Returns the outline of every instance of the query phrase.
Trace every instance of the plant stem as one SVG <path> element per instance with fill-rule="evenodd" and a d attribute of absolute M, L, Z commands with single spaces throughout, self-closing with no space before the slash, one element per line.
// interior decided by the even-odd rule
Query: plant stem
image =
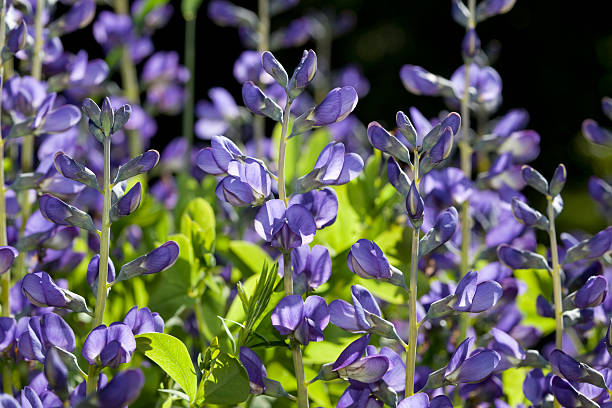
<path fill-rule="evenodd" d="M 297 386 L 297 402 L 299 408 L 308 408 L 309 404 L 303 364 L 300 344 L 291 336 L 290 343 Z M 283 270 L 285 295 L 288 296 L 293 294 L 293 285 L 291 259 L 291 252 L 287 252 L 283 254 Z"/>
<path fill-rule="evenodd" d="M 557 240 L 556 236 L 555 219 L 553 205 L 553 199 L 551 196 L 547 196 L 547 213 L 549 221 L 549 235 L 551 251 L 552 263 L 553 293 L 555 312 L 556 331 L 555 332 L 555 344 L 557 349 L 562 350 L 563 348 L 563 329 L 562 290 L 559 261 L 558 256 Z M 554 408 L 561 408 L 561 405 L 555 397 L 554 402 Z"/>
<path fill-rule="evenodd" d="M 417 309 L 416 305 L 417 299 L 417 283 L 418 261 L 419 238 L 420 228 L 414 228 L 412 234 L 411 259 L 409 286 L 409 335 L 408 344 L 406 350 L 406 375 L 405 398 L 411 397 L 414 393 L 414 381 L 416 360 L 417 338 L 418 331 L 417 320 Z M 419 153 L 415 151 L 414 158 L 414 164 L 413 181 L 418 189 L 420 180 L 419 170 L 420 160 Z"/>
<path fill-rule="evenodd" d="M 281 134 L 279 146 L 278 167 L 278 189 L 279 197 L 287 206 L 287 199 L 285 187 L 285 161 L 287 138 L 287 133 L 288 125 L 290 114 L 290 108 L 292 101 L 287 95 L 287 101 L 285 106 L 284 111 L 282 122 Z"/>
<path fill-rule="evenodd" d="M 464 65 L 464 92 L 461 101 L 462 136 L 459 142 L 460 160 L 461 169 L 466 177 L 471 181 L 472 175 L 472 149 L 470 141 L 470 115 L 469 104 L 470 74 L 471 60 L 466 59 Z M 469 253 L 471 237 L 471 230 L 470 205 L 469 198 L 466 198 L 462 205 L 461 212 L 461 236 L 460 279 L 468 273 L 470 266 Z M 469 314 L 461 314 L 459 324 L 459 341 L 462 341 L 465 337 L 469 320 Z M 475 21 L 474 17 L 475 9 L 475 0 L 468 0 L 468 6 L 470 13 L 466 30 L 475 28 Z"/>
<path fill-rule="evenodd" d="M 0 136 L 0 246 L 7 246 L 6 205 L 5 192 L 6 192 L 4 172 L 4 139 Z M 2 277 L 2 316 L 10 316 L 10 293 L 11 273 L 10 268 Z M 3 392 L 12 396 L 12 371 L 7 358 L 3 366 Z M 6 2 L 2 1 L 0 8 L 0 49 L 4 48 L 5 38 L 5 26 Z M 1 120 L 3 81 L 0 80 L 0 120 Z M 4 73 L 3 65 L 0 65 L 0 79 L 1 79 Z"/>
<path fill-rule="evenodd" d="M 553 198 L 547 195 L 547 212 L 549 220 L 549 234 L 551 250 L 552 264 L 553 291 L 555 311 L 556 330 L 555 337 L 556 348 L 562 351 L 563 322 L 562 313 L 562 291 L 560 271 L 560 266 L 558 257 L 558 253 L 556 233 L 553 204 Z"/>
<path fill-rule="evenodd" d="M 95 312 L 92 328 L 97 327 L 103 323 L 104 313 L 108 289 L 107 284 L 108 266 L 110 239 L 110 229 L 111 223 L 110 218 L 111 196 L 110 171 L 110 158 L 111 142 L 110 135 L 105 135 L 103 144 L 104 148 L 104 178 L 102 225 L 100 248 L 100 256 L 99 263 Z M 87 387 L 87 395 L 96 390 L 98 367 L 92 364 L 89 368 Z"/>
<path fill-rule="evenodd" d="M 269 0 L 258 0 L 258 15 L 259 19 L 258 30 L 258 41 L 257 48 L 260 54 L 269 49 L 270 20 L 269 5 Z M 253 133 L 255 141 L 256 153 L 257 157 L 261 159 L 262 157 L 262 141 L 265 136 L 265 117 L 256 115 L 254 119 L 253 126 Z"/>
<path fill-rule="evenodd" d="M 185 20 L 185 63 L 189 73 L 189 79 L 186 84 L 186 94 L 185 103 L 182 120 L 182 132 L 187 142 L 187 148 L 186 152 L 187 156 L 185 161 L 186 169 L 191 168 L 191 157 L 194 135 L 194 101 L 195 81 L 196 49 L 196 16 Z"/>
<path fill-rule="evenodd" d="M 122 50 L 122 54 L 120 60 L 120 66 L 122 85 L 125 97 L 130 103 L 139 104 L 139 95 L 140 95 L 136 68 L 131 57 L 129 46 L 125 45 Z M 142 153 L 143 147 L 139 132 L 134 130 L 128 131 L 130 156 L 135 157 Z M 114 0 L 114 10 L 119 14 L 129 15 L 129 7 L 128 0 Z"/>

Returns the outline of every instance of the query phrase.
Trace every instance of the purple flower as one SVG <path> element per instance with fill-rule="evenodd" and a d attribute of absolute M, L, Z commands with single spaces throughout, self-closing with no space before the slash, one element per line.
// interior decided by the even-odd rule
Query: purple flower
<path fill-rule="evenodd" d="M 310 83 L 313 80 L 317 70 L 317 56 L 313 50 L 304 50 L 300 61 L 298 65 L 295 69 L 287 87 L 288 91 L 292 98 L 296 98 Z"/>
<path fill-rule="evenodd" d="M 288 335 L 292 334 L 299 343 L 306 346 L 310 341 L 318 342 L 323 340 L 323 331 L 329 322 L 330 317 L 327 305 L 324 299 L 318 296 L 308 296 L 304 302 L 300 295 L 290 295 L 282 299 L 277 305 L 271 315 L 272 324 L 281 335 Z"/>
<path fill-rule="evenodd" d="M 68 78 L 68 87 L 67 92 L 73 97 L 81 99 L 81 95 L 91 94 L 91 90 L 98 86 L 108 77 L 109 69 L 105 61 L 101 59 L 88 60 L 88 55 L 86 51 L 82 50 L 75 55 L 70 64 L 70 74 Z"/>
<path fill-rule="evenodd" d="M 267 374 L 266 369 L 258 355 L 251 349 L 247 347 L 241 347 L 239 357 L 242 364 L 245 368 L 248 374 L 251 394 L 259 395 L 264 394 L 270 396 L 281 397 L 288 397 L 288 395 L 283 389 L 279 382 L 267 378 Z"/>
<path fill-rule="evenodd" d="M 582 124 L 582 131 L 586 139 L 595 144 L 606 145 L 612 144 L 612 133 L 606 129 L 597 124 L 598 123 L 591 119 L 586 119 Z"/>
<path fill-rule="evenodd" d="M 351 66 L 344 67 L 341 71 L 337 76 L 335 82 L 339 86 L 352 86 L 356 90 L 359 97 L 362 98 L 366 96 L 369 92 L 370 88 L 370 84 L 367 78 L 364 76 L 362 71 L 358 67 L 350 65 Z"/>
<path fill-rule="evenodd" d="M 122 322 L 129 327 L 134 335 L 146 333 L 163 333 L 164 329 L 164 320 L 158 313 L 154 312 L 153 313 L 146 307 L 139 309 L 137 305 L 129 310 Z"/>
<path fill-rule="evenodd" d="M 243 162 L 235 160 L 229 162 L 227 171 L 228 175 L 219 182 L 215 190 L 217 197 L 221 200 L 229 203 L 235 206 L 246 206 L 250 205 L 255 206 L 261 205 L 270 194 L 271 190 L 271 179 L 266 169 L 258 162 L 252 159 L 248 158 Z"/>
<path fill-rule="evenodd" d="M 50 387 L 60 393 L 67 393 L 68 387 L 68 369 L 60 357 L 58 350 L 56 348 L 52 348 L 48 351 L 44 365 L 44 373 Z"/>
<path fill-rule="evenodd" d="M 0 317 L 0 353 L 6 350 L 13 345 L 16 339 L 16 329 L 17 327 L 15 319 L 11 317 Z"/>
<path fill-rule="evenodd" d="M 475 89 L 475 95 L 472 95 L 473 101 L 479 105 L 484 109 L 488 111 L 493 111 L 499 106 L 501 99 L 502 82 L 500 77 L 496 70 L 488 66 L 480 67 L 475 63 L 470 64 L 470 88 Z M 450 79 L 456 96 L 459 98 L 463 97 L 464 91 L 465 76 L 464 71 L 465 67 L 462 64 L 453 74 Z"/>
<path fill-rule="evenodd" d="M 577 307 L 582 309 L 586 308 L 595 307 L 601 304 L 606 299 L 608 288 L 608 282 L 604 276 L 591 276 L 583 286 L 577 291 L 574 299 L 574 303 Z"/>
<path fill-rule="evenodd" d="M 247 347 L 241 347 L 239 356 L 241 362 L 247 371 L 250 387 L 250 392 L 256 395 L 263 394 L 266 388 L 264 380 L 267 376 L 266 369 L 258 355 L 251 349 Z"/>
<path fill-rule="evenodd" d="M 555 375 L 552 378 L 550 382 L 551 386 L 551 392 L 559 403 L 564 407 L 573 408 L 587 406 L 596 408 L 597 404 L 581 393 L 576 390 L 569 382 L 562 378 Z"/>
<path fill-rule="evenodd" d="M 345 145 L 339 142 L 332 142 L 325 147 L 321 152 L 316 162 L 312 171 L 306 175 L 299 178 L 297 182 L 296 192 L 304 192 L 330 185 L 342 185 L 347 183 L 356 178 L 362 170 L 364 165 L 363 160 L 357 153 L 345 153 Z"/>
<path fill-rule="evenodd" d="M 412 93 L 418 95 L 427 95 L 431 96 L 438 95 L 441 89 L 438 77 L 419 66 L 411 65 L 403 65 L 400 71 L 400 77 L 405 88 Z"/>
<path fill-rule="evenodd" d="M 525 351 L 514 338 L 507 333 L 497 328 L 493 328 L 489 331 L 493 338 L 489 345 L 489 349 L 496 351 L 500 355 L 501 359 L 499 364 L 496 369 L 498 373 L 519 364 L 526 358 L 526 353 Z"/>
<path fill-rule="evenodd" d="M 281 122 L 283 119 L 283 112 L 280 106 L 270 98 L 256 85 L 251 80 L 243 83 L 242 91 L 242 95 L 245 106 L 252 112 L 257 115 L 266 116 L 277 122 Z"/>
<path fill-rule="evenodd" d="M 244 157 L 243 153 L 240 150 L 231 140 L 223 136 L 214 136 L 211 140 L 211 147 L 199 151 L 196 161 L 196 163 L 204 172 L 214 175 L 219 175 L 227 173 L 230 162 Z"/>
<path fill-rule="evenodd" d="M 129 191 L 122 196 L 112 205 L 110 213 L 111 213 L 111 219 L 115 221 L 123 217 L 131 214 L 137 210 L 140 204 L 142 197 L 142 186 L 140 182 L 137 182 Z"/>
<path fill-rule="evenodd" d="M 427 394 L 423 393 L 417 393 L 412 396 L 405 399 L 399 402 L 396 408 L 452 408 L 453 406 L 451 400 L 447 396 L 443 395 L 438 395 L 430 400 L 429 399 Z"/>
<path fill-rule="evenodd" d="M 512 133 L 503 141 L 497 150 L 499 154 L 508 153 L 511 155 L 513 163 L 524 163 L 532 161 L 539 155 L 540 149 L 540 137 L 538 133 L 532 130 L 521 130 Z"/>
<path fill-rule="evenodd" d="M 100 190 L 96 176 L 92 171 L 80 163 L 76 161 L 62 151 L 58 151 L 54 157 L 54 164 L 57 171 L 63 176 L 69 179 L 79 182 L 97 190 Z"/>
<path fill-rule="evenodd" d="M 395 136 L 386 131 L 378 122 L 371 122 L 368 126 L 367 133 L 370 143 L 377 149 L 390 155 L 400 161 L 407 163 L 411 163 L 410 156 L 410 152 L 407 146 Z"/>
<path fill-rule="evenodd" d="M 43 408 L 43 404 L 35 390 L 29 386 L 25 386 L 23 390 L 21 390 L 20 397 L 21 407 Z"/>
<path fill-rule="evenodd" d="M 39 207 L 42 215 L 48 220 L 59 225 L 71 225 L 85 229 L 92 232 L 97 232 L 97 231 L 90 216 L 84 212 L 73 206 L 67 204 L 61 200 L 48 194 L 45 194 L 39 198 Z"/>
<path fill-rule="evenodd" d="M 279 248 L 285 252 L 303 245 L 308 244 L 313 241 L 316 230 L 316 223 L 311 213 L 303 206 L 299 204 L 291 205 L 287 208 L 282 200 L 276 199 L 267 201 L 261 208 L 256 215 L 254 224 L 255 230 L 260 237 L 273 246 Z"/>
<path fill-rule="evenodd" d="M 547 231 L 549 224 L 548 219 L 544 216 L 538 211 L 532 208 L 518 197 L 514 197 L 512 200 L 512 212 L 516 220 L 522 224 L 529 226 L 535 226 L 539 228 Z"/>
<path fill-rule="evenodd" d="M 459 345 L 453 354 L 445 371 L 444 376 L 445 381 L 451 384 L 470 383 L 477 383 L 483 380 L 491 374 L 497 367 L 501 360 L 500 356 L 496 351 L 490 350 L 477 350 L 470 353 L 474 341 L 474 337 L 469 337 Z"/>
<path fill-rule="evenodd" d="M 536 406 L 542 403 L 548 391 L 548 384 L 547 379 L 543 374 L 541 369 L 533 369 L 526 375 L 522 386 L 522 389 L 525 396 L 532 404 Z"/>
<path fill-rule="evenodd" d="M 133 403 L 138 397 L 145 381 L 144 376 L 140 370 L 136 369 L 129 369 L 116 374 L 112 380 L 98 391 L 97 396 L 100 406 L 116 408 L 124 407 Z"/>
<path fill-rule="evenodd" d="M 462 52 L 464 59 L 470 59 L 475 57 L 477 53 L 480 49 L 481 43 L 479 38 L 474 28 L 467 29 L 467 31 L 463 39 L 462 44 Z"/>
<path fill-rule="evenodd" d="M 113 368 L 118 368 L 119 364 L 130 362 L 132 353 L 136 350 L 136 342 L 133 334 L 129 326 L 123 323 L 115 322 L 109 326 L 101 325 L 93 329 L 87 337 L 83 345 L 82 354 L 85 359 L 92 365 L 100 364 L 103 366 L 109 366 Z"/>
<path fill-rule="evenodd" d="M 353 285 L 351 288 L 351 293 L 353 305 L 341 299 L 336 299 L 329 304 L 329 310 L 331 321 L 333 324 L 345 330 L 353 332 L 368 332 L 376 324 L 372 320 L 372 315 L 382 317 L 381 311 L 373 295 L 367 289 L 360 285 Z"/>
<path fill-rule="evenodd" d="M 407 195 L 405 204 L 407 209 L 408 217 L 412 225 L 415 229 L 419 228 L 422 224 L 424 215 L 424 203 L 419 192 L 415 182 L 413 182 L 410 187 Z"/>
<path fill-rule="evenodd" d="M 383 355 L 374 355 L 363 357 L 368 345 L 370 339 L 370 335 L 366 335 L 350 343 L 342 352 L 335 362 L 331 365 L 332 371 L 338 375 L 339 377 L 364 383 L 369 384 L 379 381 L 388 371 L 390 364 L 389 358 Z"/>
<path fill-rule="evenodd" d="M 328 249 L 320 245 L 314 245 L 311 249 L 307 244 L 294 249 L 291 253 L 291 260 L 293 275 L 294 293 L 301 294 L 314 290 L 329 280 L 332 272 L 332 263 Z M 279 258 L 279 273 L 282 277 L 284 273 L 283 268 L 284 262 Z"/>
<path fill-rule="evenodd" d="M 168 52 L 158 52 L 154 54 L 148 59 L 143 68 L 142 79 L 147 89 L 147 102 L 156 107 L 159 112 L 170 114 L 174 114 L 181 110 L 184 100 L 185 94 L 182 86 L 189 78 L 189 71 L 183 66 L 179 64 L 179 54 L 173 51 Z"/>
<path fill-rule="evenodd" d="M 517 0 L 486 0 L 478 4 L 476 12 L 476 20 L 479 22 L 483 21 L 488 18 L 497 15 L 506 13 L 512 9 L 516 1 Z"/>
<path fill-rule="evenodd" d="M 179 245 L 174 241 L 168 241 L 147 254 L 139 257 L 128 263 L 123 265 L 117 277 L 116 281 L 122 281 L 137 276 L 158 273 L 172 267 L 178 258 L 179 254 Z"/>
<path fill-rule="evenodd" d="M 347 264 L 349 269 L 354 273 L 363 278 L 370 279 L 387 279 L 391 277 L 390 265 L 385 255 L 375 242 L 364 239 L 360 239 L 352 246 L 347 258 Z"/>
<path fill-rule="evenodd" d="M 336 88 L 330 91 L 326 97 L 317 105 L 312 113 L 313 127 L 326 126 L 343 120 L 353 111 L 357 104 L 358 100 L 357 93 L 353 87 L 349 86 L 346 86 L 341 88 Z"/>
<path fill-rule="evenodd" d="M 552 370 L 555 374 L 560 375 L 569 381 L 574 382 L 582 382 L 589 383 L 601 388 L 607 389 L 607 385 L 602 374 L 585 364 L 577 361 L 561 350 L 555 349 L 549 354 L 549 359 Z"/>
<path fill-rule="evenodd" d="M 75 312 L 86 312 L 91 313 L 88 309 L 84 298 L 77 294 L 62 288 L 57 285 L 46 272 L 27 273 L 22 282 L 21 287 L 23 293 L 31 303 L 39 307 L 53 307 L 70 309 Z"/>
<path fill-rule="evenodd" d="M 75 349 L 76 345 L 74 333 L 68 324 L 59 316 L 53 313 L 46 313 L 41 316 L 27 317 L 21 318 L 18 323 L 16 331 L 17 345 L 20 356 L 27 360 L 37 360 L 42 363 L 44 363 L 47 351 L 52 347 L 57 347 L 67 351 L 71 352 Z"/>
<path fill-rule="evenodd" d="M 227 90 L 218 87 L 216 88 L 211 88 L 208 93 L 211 103 L 207 101 L 200 101 L 196 106 L 196 114 L 199 118 L 195 126 L 195 132 L 198 137 L 202 139 L 210 139 L 214 136 L 226 133 L 233 122 L 240 117 L 240 111 L 235 101 L 232 96 Z M 258 65 L 260 63 L 258 56 Z"/>
<path fill-rule="evenodd" d="M 594 259 L 602 256 L 612 248 L 612 227 L 608 227 L 594 235 L 593 237 L 586 239 L 568 248 L 563 263 L 566 264 L 572 263 L 582 259 Z"/>
<path fill-rule="evenodd" d="M 257 15 L 249 10 L 235 5 L 229 1 L 221 0 L 212 0 L 208 6 L 208 16 L 217 24 L 221 26 L 238 26 L 247 25 L 253 27 L 255 27 L 257 23 Z"/>
<path fill-rule="evenodd" d="M 236 80 L 241 84 L 247 81 L 251 81 L 255 83 L 269 84 L 274 81 L 269 74 L 263 70 L 262 63 L 262 56 L 260 52 L 247 50 L 242 52 L 239 57 L 235 62 L 233 68 L 233 73 Z"/>
<path fill-rule="evenodd" d="M 99 271 L 99 267 L 100 255 L 96 253 L 91 259 L 88 265 L 87 270 L 87 280 L 94 294 L 97 294 L 97 286 Z M 108 262 L 108 274 L 106 279 L 107 283 L 113 282 L 115 279 L 115 268 L 113 262 L 109 257 Z"/>
<path fill-rule="evenodd" d="M 27 27 L 25 21 L 23 21 L 9 32 L 7 36 L 6 43 L 6 48 L 10 53 L 14 54 L 25 47 L 26 43 L 27 35 Z"/>
<path fill-rule="evenodd" d="M 6 273 L 12 266 L 14 261 L 17 257 L 19 253 L 16 249 L 11 246 L 0 246 L 0 275 Z"/>
<path fill-rule="evenodd" d="M 478 283 L 478 273 L 475 271 L 470 271 L 464 276 L 458 284 L 454 294 L 454 302 L 451 307 L 456 311 L 465 312 L 477 313 L 488 310 L 496 304 L 503 292 L 500 284 L 494 281 L 490 280 Z"/>
<path fill-rule="evenodd" d="M 352 383 L 342 394 L 335 408 L 350 408 L 355 407 L 378 408 L 382 408 L 384 404 L 373 395 L 371 388 L 358 382 L 357 384 Z"/>
<path fill-rule="evenodd" d="M 335 191 L 331 188 L 326 187 L 318 190 L 312 190 L 303 194 L 293 194 L 289 201 L 289 206 L 296 204 L 301 205 L 310 211 L 313 216 L 314 217 L 317 229 L 322 229 L 331 225 L 335 222 L 338 211 L 338 199 Z"/>
<path fill-rule="evenodd" d="M 288 81 L 288 77 L 287 73 L 281 63 L 275 58 L 271 52 L 265 51 L 261 56 L 261 63 L 264 70 L 266 72 L 281 86 L 284 88 L 287 86 Z"/>

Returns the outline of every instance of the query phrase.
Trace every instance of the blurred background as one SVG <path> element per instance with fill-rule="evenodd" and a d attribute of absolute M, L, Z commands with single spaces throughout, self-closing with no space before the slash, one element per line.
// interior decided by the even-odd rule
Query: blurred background
<path fill-rule="evenodd" d="M 497 112 L 504 113 L 513 108 L 525 108 L 530 114 L 529 128 L 536 130 L 541 136 L 541 153 L 533 165 L 549 178 L 558 163 L 565 163 L 568 170 L 568 186 L 564 195 L 566 209 L 559 219 L 561 231 L 579 227 L 592 231 L 598 230 L 605 222 L 588 196 L 586 184 L 590 175 L 608 176 L 612 174 L 611 154 L 602 147 L 594 148 L 585 141 L 580 132 L 582 120 L 592 117 L 602 125 L 612 127 L 600 110 L 601 97 L 612 94 L 612 5 L 610 1 L 559 2 L 518 0 L 511 12 L 479 24 L 477 30 L 484 49 L 498 49 L 498 59 L 493 65 L 503 79 L 503 103 Z M 301 0 L 298 6 L 272 19 L 272 30 L 316 9 L 337 13 L 348 10 L 355 16 L 355 26 L 332 43 L 331 68 L 353 64 L 361 68 L 372 85 L 369 94 L 360 100 L 355 112 L 365 124 L 375 119 L 388 126 L 393 123 L 396 111 L 415 106 L 428 116 L 433 116 L 446 107 L 441 97 L 414 96 L 404 88 L 399 77 L 400 66 L 408 63 L 422 66 L 431 72 L 448 78 L 462 62 L 460 46 L 464 30 L 450 18 L 451 2 L 447 0 L 413 1 L 329 0 Z M 206 1 L 200 9 L 197 24 L 197 62 L 195 82 L 195 101 L 206 99 L 210 87 L 220 86 L 226 88 L 241 103 L 240 86 L 233 77 L 232 70 L 235 60 L 244 49 L 236 29 L 216 26 L 206 15 Z M 184 22 L 180 14 L 178 2 L 174 2 L 175 11 L 168 25 L 155 33 L 153 40 L 157 50 L 176 50 L 183 56 Z M 160 149 L 180 132 L 181 116 L 168 116 L 158 120 L 159 131 L 152 143 L 153 147 Z M 274 54 L 290 70 L 298 62 L 301 51 L 293 49 L 279 51 Z M 95 49 L 102 53 L 93 39 L 78 33 L 69 39 L 93 53 Z M 257 1 L 235 1 L 239 5 L 256 10 Z M 528 197 L 537 201 L 539 197 L 526 189 Z M 302 47 L 314 48 L 315 44 L 310 40 Z"/>

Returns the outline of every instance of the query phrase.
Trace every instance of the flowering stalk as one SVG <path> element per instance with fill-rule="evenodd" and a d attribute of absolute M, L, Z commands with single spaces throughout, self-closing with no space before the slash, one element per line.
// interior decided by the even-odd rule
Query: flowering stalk
<path fill-rule="evenodd" d="M 130 103 L 139 104 L 139 88 L 137 74 L 135 66 L 131 57 L 128 45 L 124 45 L 121 53 L 120 66 L 122 85 L 125 97 Z M 127 131 L 129 139 L 129 151 L 132 158 L 142 153 L 143 148 L 140 136 L 137 131 L 131 130 Z M 114 9 L 119 14 L 129 15 L 129 5 L 127 0 L 114 0 Z"/>
<path fill-rule="evenodd" d="M 258 0 L 258 15 L 259 19 L 258 30 L 258 50 L 260 54 L 269 49 L 270 18 L 269 9 L 269 0 Z M 256 153 L 257 157 L 262 157 L 261 147 L 263 142 L 262 141 L 265 136 L 265 117 L 256 115 L 254 119 L 254 136 L 256 147 Z"/>
<path fill-rule="evenodd" d="M 406 348 L 406 377 L 405 398 L 412 396 L 414 392 L 414 382 L 416 359 L 417 337 L 418 332 L 416 303 L 417 299 L 417 279 L 418 263 L 419 233 L 420 231 L 418 227 L 414 227 L 412 235 L 411 258 L 411 262 L 409 282 L 409 335 L 408 344 Z M 415 148 L 414 159 L 414 168 L 413 179 L 418 192 L 419 178 L 419 171 L 420 159 L 419 154 Z"/>
<path fill-rule="evenodd" d="M 555 224 L 555 216 L 553 206 L 553 199 L 549 194 L 547 197 L 547 211 L 549 222 L 549 229 L 548 229 L 550 241 L 552 262 L 553 293 L 554 301 L 556 327 L 555 340 L 556 348 L 562 351 L 563 321 L 562 313 L 563 313 L 561 277 L 560 272 Z"/>
<path fill-rule="evenodd" d="M 110 164 L 110 160 L 111 142 L 110 135 L 104 135 L 104 140 L 103 142 L 104 150 L 103 203 L 102 226 L 100 246 L 100 257 L 98 273 L 97 292 L 95 311 L 95 315 L 92 326 L 94 328 L 102 324 L 103 320 L 108 288 L 107 283 L 110 234 L 110 229 L 111 223 L 110 219 L 111 199 Z M 98 367 L 90 364 L 87 383 L 87 394 L 96 391 L 98 372 Z"/>
<path fill-rule="evenodd" d="M 278 166 L 278 187 L 279 197 L 286 206 L 288 202 L 286 194 L 284 173 L 285 167 L 285 158 L 287 139 L 288 124 L 290 115 L 290 107 L 293 100 L 287 94 L 287 101 L 284 109 L 279 149 Z M 299 343 L 291 336 L 290 341 L 296 379 L 298 395 L 297 400 L 299 408 L 307 408 L 309 404 L 301 351 Z M 283 255 L 284 277 L 284 284 L 285 296 L 289 296 L 293 294 L 293 278 L 291 262 L 291 252 L 287 251 Z"/>
<path fill-rule="evenodd" d="M 189 73 L 189 78 L 186 85 L 186 94 L 185 103 L 182 120 L 183 134 L 187 142 L 185 163 L 188 169 L 191 164 L 191 156 L 194 134 L 194 93 L 195 79 L 196 49 L 195 45 L 196 41 L 196 15 L 191 16 L 185 16 L 185 63 Z"/>

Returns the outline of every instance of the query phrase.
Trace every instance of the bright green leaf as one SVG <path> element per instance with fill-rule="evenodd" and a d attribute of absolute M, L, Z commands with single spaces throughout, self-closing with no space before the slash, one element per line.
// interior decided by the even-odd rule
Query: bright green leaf
<path fill-rule="evenodd" d="M 204 382 L 204 389 L 205 403 L 210 404 L 236 404 L 244 401 L 248 398 L 250 389 L 248 375 L 245 369 L 238 359 L 226 353 L 220 353 L 213 362 L 212 366 Z"/>
<path fill-rule="evenodd" d="M 197 378 L 193 364 L 186 346 L 178 339 L 172 336 L 162 333 L 146 333 L 135 336 L 138 350 L 142 351 L 147 357 L 153 361 L 173 379 L 183 390 L 188 396 L 190 401 L 194 401 L 197 389 Z"/>

